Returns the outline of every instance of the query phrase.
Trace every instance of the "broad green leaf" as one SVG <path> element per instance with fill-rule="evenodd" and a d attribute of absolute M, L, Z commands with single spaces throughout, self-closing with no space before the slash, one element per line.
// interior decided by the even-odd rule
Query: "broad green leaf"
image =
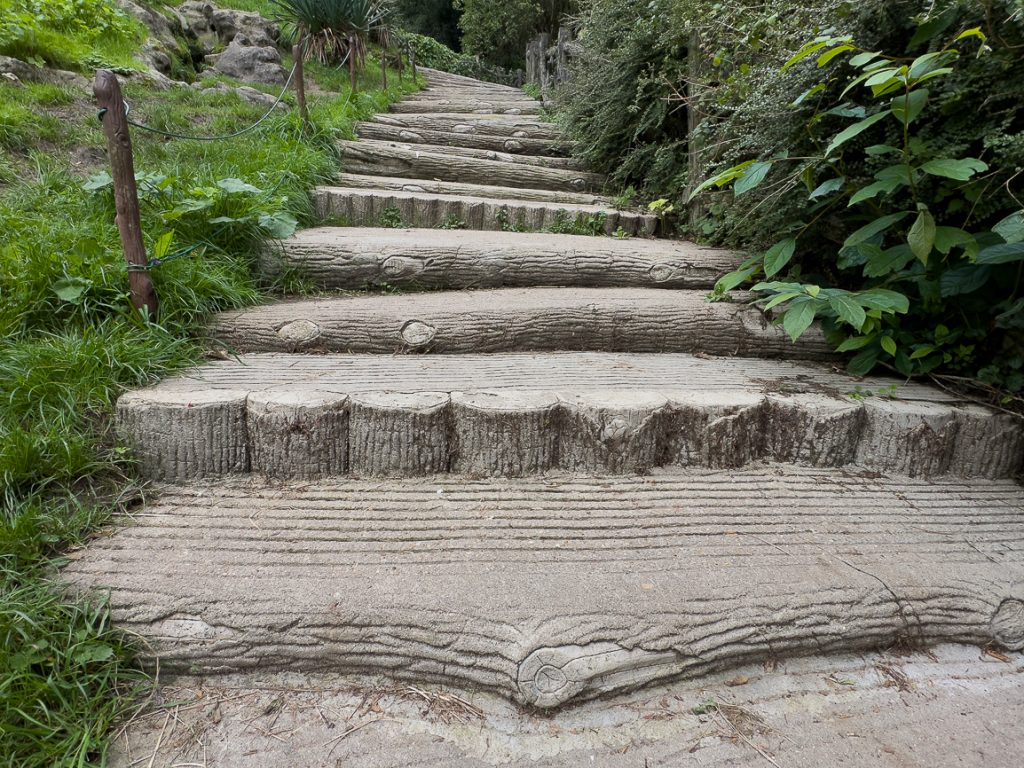
<path fill-rule="evenodd" d="M 837 313 L 840 319 L 852 326 L 857 330 L 861 330 L 866 320 L 866 314 L 863 308 L 855 301 L 847 295 L 840 295 L 832 297 L 829 301 L 829 305 Z"/>
<path fill-rule="evenodd" d="M 932 79 L 952 73 L 954 70 L 949 67 L 943 67 L 927 73 L 918 79 L 917 84 L 918 85 L 922 84 Z"/>
<path fill-rule="evenodd" d="M 894 78 L 900 72 L 900 68 L 896 67 L 891 67 L 876 71 L 865 81 L 865 86 L 871 87 L 883 84 Z"/>
<path fill-rule="evenodd" d="M 870 309 L 876 309 L 886 312 L 905 314 L 909 309 L 909 300 L 905 295 L 889 289 L 873 288 L 859 293 L 855 295 L 856 300 L 864 307 Z"/>
<path fill-rule="evenodd" d="M 891 113 L 904 125 L 909 125 L 920 115 L 928 101 L 929 93 L 928 89 L 921 89 L 893 98 L 891 105 Z"/>
<path fill-rule="evenodd" d="M 910 355 L 910 359 L 915 360 L 923 358 L 935 351 L 935 347 L 930 345 L 925 345 L 920 347 L 919 347 Z"/>
<path fill-rule="evenodd" d="M 788 238 L 777 243 L 770 248 L 766 253 L 764 257 L 764 262 L 765 276 L 772 277 L 780 271 L 787 265 L 794 255 L 797 244 L 795 238 Z"/>
<path fill-rule="evenodd" d="M 1016 243 L 1024 241 L 1024 211 L 1018 211 L 1008 216 L 992 227 L 992 230 L 1001 237 L 1008 243 Z"/>
<path fill-rule="evenodd" d="M 835 136 L 825 152 L 826 156 L 830 155 L 833 151 L 844 144 L 851 139 L 859 135 L 884 118 L 890 113 L 887 112 L 881 112 L 858 122 L 848 127 Z"/>
<path fill-rule="evenodd" d="M 819 56 L 817 63 L 819 68 L 823 67 L 840 55 L 851 50 L 855 50 L 854 45 L 843 44 L 828 51 Z"/>
<path fill-rule="evenodd" d="M 954 247 L 965 246 L 975 241 L 974 237 L 960 228 L 941 226 L 936 228 L 935 243 L 935 248 L 944 255 L 948 255 Z"/>
<path fill-rule="evenodd" d="M 86 643 L 73 647 L 70 654 L 72 660 L 76 663 L 82 665 L 109 660 L 114 654 L 114 649 L 109 645 L 98 643 Z"/>
<path fill-rule="evenodd" d="M 880 145 L 873 145 L 866 148 L 865 151 L 868 155 L 875 156 L 886 154 L 899 153 L 902 151 L 898 148 L 890 145 L 878 144 Z"/>
<path fill-rule="evenodd" d="M 844 241 L 844 246 L 848 247 L 857 245 L 870 239 L 876 235 L 883 232 L 896 223 L 902 220 L 908 216 L 910 212 L 902 212 L 900 213 L 892 214 L 876 219 L 853 233 Z"/>
<path fill-rule="evenodd" d="M 837 347 L 836 351 L 842 353 L 861 349 L 869 344 L 873 341 L 874 336 L 858 336 L 848 338 Z"/>
<path fill-rule="evenodd" d="M 94 192 L 112 186 L 113 179 L 109 172 L 104 170 L 90 177 L 82 186 L 83 191 Z"/>
<path fill-rule="evenodd" d="M 272 215 L 263 214 L 259 218 L 259 225 L 274 237 L 280 239 L 285 239 L 290 237 L 294 234 L 298 227 L 298 222 L 294 217 L 287 213 L 280 212 Z"/>
<path fill-rule="evenodd" d="M 944 272 L 940 278 L 940 284 L 941 296 L 946 297 L 970 294 L 984 286 L 991 274 L 991 268 L 986 265 L 978 265 L 968 265 Z"/>
<path fill-rule="evenodd" d="M 904 269 L 915 257 L 908 244 L 903 243 L 885 250 L 877 248 L 868 259 L 864 269 L 864 276 L 869 277 L 884 277 Z"/>
<path fill-rule="evenodd" d="M 170 230 L 159 238 L 155 244 L 153 250 L 153 257 L 157 259 L 163 259 L 169 251 L 174 238 L 175 232 L 174 230 Z"/>
<path fill-rule="evenodd" d="M 809 98 L 825 90 L 827 85 L 823 83 L 818 83 L 806 91 L 791 103 L 793 107 L 800 105 Z"/>
<path fill-rule="evenodd" d="M 897 352 L 897 345 L 894 339 L 888 336 L 882 336 L 880 339 L 880 343 L 883 350 L 891 355 L 895 356 Z"/>
<path fill-rule="evenodd" d="M 963 32 L 955 39 L 958 41 L 972 37 L 980 38 L 982 42 L 987 42 L 987 36 L 982 31 L 980 27 L 974 27 Z"/>
<path fill-rule="evenodd" d="M 865 375 L 871 371 L 877 363 L 880 356 L 880 351 L 878 347 L 872 346 L 864 349 L 848 362 L 848 371 L 855 376 L 861 376 Z"/>
<path fill-rule="evenodd" d="M 964 158 L 962 159 L 939 159 L 930 161 L 922 165 L 919 169 L 930 175 L 964 181 L 968 180 L 977 173 L 988 170 L 987 164 L 980 160 L 972 158 Z"/>
<path fill-rule="evenodd" d="M 804 287 L 805 292 L 812 297 L 817 298 L 821 291 L 821 289 L 818 285 L 809 284 Z"/>
<path fill-rule="evenodd" d="M 780 293 L 773 297 L 764 305 L 764 309 L 768 310 L 772 309 L 780 304 L 793 299 L 804 294 L 801 292 L 797 292 L 789 291 L 791 292 Z"/>
<path fill-rule="evenodd" d="M 735 195 L 738 197 L 753 189 L 762 182 L 772 168 L 772 162 L 758 161 L 747 167 L 741 177 L 736 181 L 734 189 Z"/>
<path fill-rule="evenodd" d="M 754 163 L 754 160 L 749 160 L 724 170 L 700 184 L 688 197 L 688 201 L 692 201 L 699 193 L 714 186 L 718 187 L 722 187 L 743 175 L 745 169 Z"/>
<path fill-rule="evenodd" d="M 857 67 L 861 67 L 871 62 L 879 56 L 880 56 L 880 52 L 863 52 L 852 57 L 849 61 L 850 65 Z"/>
<path fill-rule="evenodd" d="M 88 289 L 93 285 L 93 281 L 85 278 L 77 277 L 69 277 L 58 281 L 53 284 L 52 289 L 57 296 L 63 301 L 75 305 L 79 305 Z"/>
<path fill-rule="evenodd" d="M 934 246 L 936 234 L 936 225 L 933 215 L 927 210 L 921 210 L 918 215 L 908 234 L 908 243 L 913 253 L 921 262 L 926 264 Z"/>
<path fill-rule="evenodd" d="M 936 51 L 917 57 L 909 68 L 908 75 L 912 80 L 916 80 L 931 71 L 938 66 L 949 56 L 948 52 L 940 51 Z"/>
<path fill-rule="evenodd" d="M 783 321 L 783 327 L 793 341 L 797 341 L 800 337 L 811 325 L 815 319 L 816 311 L 814 300 L 808 298 L 804 300 L 798 299 L 793 301 L 787 309 Z"/>
<path fill-rule="evenodd" d="M 976 261 L 977 264 L 1001 264 L 1019 261 L 1024 261 L 1024 242 L 1007 243 L 990 246 L 981 250 Z"/>
<path fill-rule="evenodd" d="M 782 70 L 784 72 L 788 70 L 804 59 L 827 47 L 829 44 L 828 40 L 819 38 L 806 44 L 783 65 Z"/>
<path fill-rule="evenodd" d="M 229 193 L 262 194 L 263 190 L 236 178 L 221 179 L 216 182 L 218 187 Z"/>
<path fill-rule="evenodd" d="M 886 179 L 874 183 L 859 190 L 849 200 L 848 207 L 864 201 L 864 200 L 871 199 L 882 193 L 890 193 L 900 186 L 905 184 L 899 179 Z"/>
<path fill-rule="evenodd" d="M 813 200 L 817 198 L 829 195 L 841 189 L 846 181 L 845 177 L 840 177 L 829 179 L 821 184 L 811 192 L 808 199 Z"/>
<path fill-rule="evenodd" d="M 714 290 L 716 294 L 723 294 L 732 290 L 752 277 L 756 272 L 760 271 L 760 264 L 736 270 L 725 275 L 717 281 Z"/>

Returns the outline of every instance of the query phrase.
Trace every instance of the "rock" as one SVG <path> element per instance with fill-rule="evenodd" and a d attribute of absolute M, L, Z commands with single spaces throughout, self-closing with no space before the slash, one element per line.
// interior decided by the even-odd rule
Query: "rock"
<path fill-rule="evenodd" d="M 185 35 L 185 31 L 178 16 L 168 18 L 155 10 L 141 5 L 131 0 L 118 0 L 118 6 L 146 27 L 151 36 L 143 45 L 141 51 L 142 58 L 154 72 L 164 76 L 172 75 L 174 58 L 187 58 L 187 50 L 179 39 Z"/>
<path fill-rule="evenodd" d="M 257 13 L 225 9 L 220 9 L 212 3 L 191 0 L 182 4 L 177 11 L 184 27 L 196 38 L 204 52 L 213 53 L 217 48 L 231 44 L 240 35 L 248 39 L 250 45 L 260 47 L 276 47 L 281 35 L 279 27 Z"/>
<path fill-rule="evenodd" d="M 254 46 L 245 35 L 236 35 L 227 49 L 222 53 L 207 57 L 207 62 L 213 61 L 214 69 L 219 73 L 248 82 L 259 82 L 273 84 L 284 84 L 288 76 L 281 62 L 281 56 L 274 46 Z"/>
<path fill-rule="evenodd" d="M 246 86 L 233 87 L 224 83 L 219 83 L 205 86 L 200 83 L 195 83 L 193 87 L 204 92 L 225 93 L 232 93 L 237 95 L 244 100 L 251 103 L 269 107 L 277 102 L 278 109 L 287 109 L 287 105 L 282 102 L 278 103 L 276 97 L 253 88 Z"/>
<path fill-rule="evenodd" d="M 83 88 L 89 86 L 89 81 L 81 75 L 73 72 L 46 68 L 42 67 L 10 57 L 0 56 L 0 75 L 10 75 L 21 81 L 47 83 Z"/>

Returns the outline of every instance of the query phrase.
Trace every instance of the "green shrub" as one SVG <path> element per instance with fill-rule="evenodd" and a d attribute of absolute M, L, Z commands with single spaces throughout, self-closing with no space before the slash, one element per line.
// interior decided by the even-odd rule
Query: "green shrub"
<path fill-rule="evenodd" d="M 427 67 L 500 84 L 517 85 L 521 82 L 521 73 L 509 71 L 497 66 L 491 66 L 472 56 L 457 53 L 433 38 L 407 31 L 403 31 L 398 34 L 398 39 L 412 48 L 415 52 L 417 64 Z"/>
<path fill-rule="evenodd" d="M 463 11 L 458 24 L 462 32 L 462 48 L 465 53 L 478 55 L 490 64 L 511 69 L 522 69 L 525 63 L 525 50 L 530 39 L 540 30 L 544 16 L 542 4 L 537 0 L 455 0 L 455 7 Z"/>
<path fill-rule="evenodd" d="M 146 33 L 141 25 L 119 8 L 115 0 L 8 0 L 0 10 L 0 54 L 31 60 L 38 59 L 51 65 L 66 68 L 80 68 L 90 62 L 124 66 L 133 66 L 132 53 L 138 48 Z"/>

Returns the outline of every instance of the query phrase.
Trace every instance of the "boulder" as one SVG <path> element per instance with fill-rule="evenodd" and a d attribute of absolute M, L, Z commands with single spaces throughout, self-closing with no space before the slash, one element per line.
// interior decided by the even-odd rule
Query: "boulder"
<path fill-rule="evenodd" d="M 205 53 L 212 53 L 219 48 L 229 45 L 239 36 L 245 37 L 253 47 L 276 47 L 281 37 L 280 27 L 257 13 L 218 8 L 215 4 L 198 0 L 190 0 L 177 8 L 178 16 L 186 30 L 196 39 Z"/>
<path fill-rule="evenodd" d="M 279 109 L 287 109 L 287 105 L 278 101 L 276 97 L 248 86 L 233 87 L 224 83 L 216 83 L 212 85 L 205 85 L 201 83 L 194 83 L 194 88 L 203 92 L 222 93 L 233 93 L 248 102 L 267 107 L 276 104 Z"/>
<path fill-rule="evenodd" d="M 213 63 L 214 70 L 222 74 L 247 82 L 258 82 L 283 85 L 287 78 L 287 73 L 281 63 L 281 56 L 275 46 L 256 46 L 244 35 L 239 34 L 234 37 L 226 50 L 222 53 L 206 57 L 206 63 Z"/>
<path fill-rule="evenodd" d="M 48 83 L 78 87 L 88 87 L 89 81 L 81 75 L 73 72 L 42 67 L 18 59 L 0 55 L 0 75 L 10 75 L 19 81 Z M 4 80 L 11 80 L 9 76 Z"/>

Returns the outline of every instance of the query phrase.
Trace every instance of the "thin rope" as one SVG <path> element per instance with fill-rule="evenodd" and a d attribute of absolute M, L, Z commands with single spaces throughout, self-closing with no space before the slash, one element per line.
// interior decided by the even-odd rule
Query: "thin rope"
<path fill-rule="evenodd" d="M 242 135 L 254 129 L 264 122 L 272 114 L 283 100 L 290 87 L 298 65 L 293 65 L 282 91 L 274 103 L 263 116 L 251 125 L 230 134 L 219 136 L 198 136 L 181 134 L 154 128 L 126 118 L 130 110 L 130 105 L 125 101 L 125 116 L 128 124 L 139 129 L 170 138 L 197 141 L 215 141 L 232 139 Z M 107 109 L 101 109 L 98 114 L 98 118 L 102 121 Z"/>

